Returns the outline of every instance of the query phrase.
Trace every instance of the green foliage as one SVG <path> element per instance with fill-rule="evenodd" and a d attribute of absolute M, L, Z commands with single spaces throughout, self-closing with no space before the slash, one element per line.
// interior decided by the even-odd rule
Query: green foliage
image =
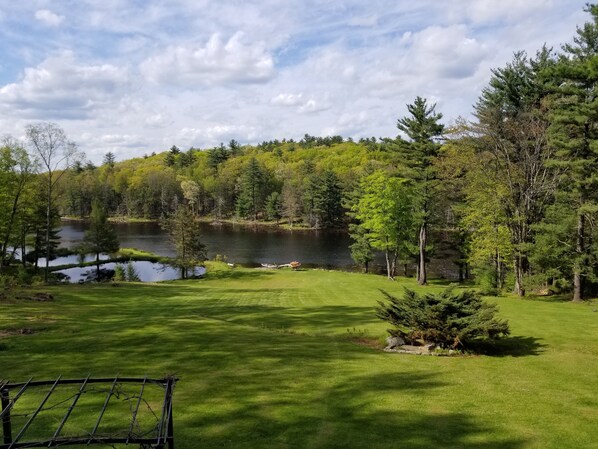
<path fill-rule="evenodd" d="M 369 270 L 369 264 L 374 258 L 374 250 L 363 226 L 352 224 L 350 227 L 350 233 L 351 237 L 354 241 L 350 246 L 351 256 L 354 262 L 363 267 L 363 270 L 366 274 Z"/>
<path fill-rule="evenodd" d="M 126 281 L 127 279 L 125 267 L 123 264 L 116 264 L 115 267 L 115 271 L 114 275 L 113 280 L 118 282 L 122 281 Z"/>
<path fill-rule="evenodd" d="M 561 215 L 560 223 L 552 216 L 551 223 L 543 228 L 546 243 L 550 245 L 551 240 L 566 240 L 572 250 L 561 254 L 564 258 L 560 265 L 571 267 L 571 277 L 574 293 L 574 300 L 580 300 L 584 298 L 591 283 L 595 281 L 596 262 L 593 256 L 596 250 L 593 228 L 598 214 L 598 6 L 589 4 L 586 10 L 592 14 L 592 21 L 579 28 L 573 44 L 568 44 L 563 47 L 566 53 L 552 70 L 546 73 L 552 84 L 551 107 L 549 135 L 552 144 L 558 151 L 552 164 L 561 175 L 561 196 L 565 197 L 560 206 L 569 208 L 568 215 Z M 548 275 L 561 275 L 564 273 L 554 273 L 554 263 Z M 563 236 L 562 231 L 569 227 L 569 237 Z M 570 223 L 570 216 L 575 216 L 576 223 Z"/>
<path fill-rule="evenodd" d="M 140 280 L 139 276 L 132 261 L 129 261 L 126 266 L 126 281 L 131 282 L 139 282 Z"/>
<path fill-rule="evenodd" d="M 440 293 L 424 293 L 420 294 L 412 290 L 406 289 L 401 300 L 383 291 L 388 302 L 378 301 L 377 316 L 393 325 L 393 329 L 389 330 L 390 334 L 405 337 L 408 341 L 413 342 L 420 340 L 438 345 L 444 348 L 468 347 L 477 339 L 496 339 L 510 334 L 508 322 L 496 318 L 497 306 L 484 302 L 478 294 L 472 290 L 464 290 L 456 293 L 453 288 L 448 288 Z"/>
<path fill-rule="evenodd" d="M 395 276 L 396 262 L 399 255 L 408 253 L 410 249 L 410 243 L 414 235 L 414 225 L 413 192 L 406 180 L 392 176 L 382 171 L 377 171 L 363 179 L 360 185 L 360 194 L 358 200 L 351 208 L 352 214 L 359 223 L 360 229 L 365 237 L 373 248 L 385 252 L 387 263 L 387 276 L 391 279 Z"/>
<path fill-rule="evenodd" d="M 102 164 L 111 167 L 109 168 L 113 168 L 116 161 L 116 158 L 113 152 L 107 152 L 104 156 Z"/>
<path fill-rule="evenodd" d="M 276 190 L 267 197 L 266 202 L 266 214 L 269 220 L 274 220 L 278 222 L 282 216 L 282 209 L 281 196 Z"/>
<path fill-rule="evenodd" d="M 201 241 L 200 228 L 200 224 L 195 218 L 190 208 L 184 206 L 180 206 L 172 216 L 162 222 L 162 227 L 169 233 L 172 242 L 175 248 L 176 254 L 174 265 L 181 269 L 182 277 L 186 278 L 189 270 L 202 263 L 207 258 L 206 247 Z"/>
<path fill-rule="evenodd" d="M 34 184 L 32 172 L 36 166 L 20 142 L 5 136 L 0 147 L 0 204 L 3 204 L 0 208 L 0 271 L 11 262 L 12 254 L 9 250 L 9 246 L 20 248 L 24 247 L 19 229 L 26 225 L 26 215 L 29 210 L 27 202 L 31 195 L 31 190 Z"/>
<path fill-rule="evenodd" d="M 119 249 L 119 241 L 112 225 L 108 222 L 105 210 L 101 204 L 96 201 L 93 205 L 90 217 L 89 229 L 85 232 L 83 242 L 83 248 L 85 251 L 99 256 L 100 253 L 116 253 Z"/>
<path fill-rule="evenodd" d="M 418 204 L 416 217 L 419 224 L 418 259 L 418 283 L 422 285 L 427 283 L 427 251 L 429 243 L 429 227 L 432 221 L 432 212 L 434 204 L 437 200 L 435 162 L 438 157 L 440 147 L 438 140 L 444 132 L 444 125 L 438 122 L 442 119 L 442 114 L 435 112 L 435 104 L 428 106 L 427 100 L 418 96 L 412 105 L 406 105 L 410 115 L 397 121 L 397 127 L 409 137 L 410 142 L 401 142 L 399 149 L 408 168 L 408 177 L 413 180 L 414 201 Z"/>
<path fill-rule="evenodd" d="M 98 280 L 100 276 L 100 253 L 116 253 L 119 249 L 120 245 L 115 231 L 110 223 L 108 223 L 106 214 L 102 205 L 97 200 L 93 205 L 90 217 L 90 222 L 89 229 L 85 232 L 82 244 L 81 251 L 85 253 L 96 254 L 96 273 Z"/>
<path fill-rule="evenodd" d="M 244 171 L 241 177 L 239 185 L 239 192 L 236 204 L 237 214 L 241 217 L 246 218 L 250 217 L 257 221 L 259 212 L 261 211 L 265 200 L 266 184 L 267 181 L 265 172 L 258 162 L 256 158 L 251 158 Z"/>

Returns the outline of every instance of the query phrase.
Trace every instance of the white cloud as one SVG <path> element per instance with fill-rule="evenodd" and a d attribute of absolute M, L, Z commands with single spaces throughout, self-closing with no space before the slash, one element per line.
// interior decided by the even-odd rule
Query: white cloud
<path fill-rule="evenodd" d="M 209 126 L 204 128 L 183 128 L 177 134 L 176 138 L 178 142 L 182 142 L 183 146 L 189 146 L 201 144 L 207 146 L 214 146 L 221 142 L 226 142 L 234 138 L 246 142 L 255 141 L 260 135 L 260 129 L 254 126 L 240 125 L 227 125 L 226 124 Z"/>
<path fill-rule="evenodd" d="M 35 18 L 39 21 L 43 23 L 48 26 L 56 27 L 60 25 L 64 20 L 64 16 L 58 15 L 49 10 L 45 9 L 35 11 Z"/>
<path fill-rule="evenodd" d="M 296 94 L 288 93 L 281 93 L 271 99 L 270 103 L 274 105 L 285 106 L 294 106 L 303 104 L 303 93 Z"/>
<path fill-rule="evenodd" d="M 25 68 L 22 78 L 17 82 L 8 84 L 0 88 L 0 110 L 14 114 L 18 112 L 22 117 L 48 120 L 65 119 L 83 119 L 91 117 L 99 109 L 114 105 L 118 100 L 120 95 L 128 86 L 129 74 L 127 69 L 108 64 L 94 65 L 79 65 L 70 51 L 49 57 L 36 67 Z"/>
<path fill-rule="evenodd" d="M 146 143 L 141 137 L 137 135 L 121 134 L 107 134 L 101 136 L 100 140 L 104 143 L 116 146 L 136 147 L 140 147 L 146 144 Z"/>
<path fill-rule="evenodd" d="M 146 59 L 141 66 L 142 71 L 151 81 L 161 84 L 174 84 L 191 87 L 198 85 L 209 85 L 232 82 L 237 83 L 250 83 L 266 81 L 274 75 L 274 61 L 272 56 L 266 49 L 263 43 L 244 43 L 243 38 L 243 33 L 237 32 L 228 41 L 224 42 L 218 33 L 214 33 L 204 46 L 184 45 L 170 47 L 160 54 Z"/>
<path fill-rule="evenodd" d="M 164 113 L 157 113 L 146 117 L 144 121 L 147 126 L 154 127 L 165 127 L 173 124 L 173 120 L 168 114 Z"/>
<path fill-rule="evenodd" d="M 466 78 L 474 74 L 477 67 L 483 60 L 488 51 L 485 46 L 467 34 L 467 28 L 461 24 L 447 27 L 432 26 L 418 32 L 403 37 L 402 42 L 408 44 L 408 49 L 403 60 L 403 69 L 412 73 L 443 78 Z"/>
<path fill-rule="evenodd" d="M 312 98 L 308 100 L 303 104 L 299 107 L 298 112 L 303 113 L 314 113 L 327 110 L 331 107 L 329 103 L 325 100 L 321 101 L 317 101 Z"/>
<path fill-rule="evenodd" d="M 32 119 L 56 121 L 98 163 L 105 152 L 114 151 L 120 159 L 166 149 L 173 145 L 208 147 L 234 138 L 243 143 L 329 133 L 355 137 L 397 135 L 396 120 L 406 113 L 405 105 L 419 95 L 435 101 L 448 122 L 460 115 L 468 116 L 482 88 L 488 83 L 491 67 L 500 67 L 510 60 L 514 51 L 522 49 L 532 53 L 545 42 L 556 47 L 572 38 L 576 26 L 590 18 L 581 11 L 586 0 L 420 0 L 414 3 L 394 0 L 326 2 L 311 0 L 228 2 L 181 0 L 134 2 L 130 0 L 87 0 L 69 3 L 68 13 L 46 0 L 19 2 L 0 0 L 2 70 L 0 74 L 0 133 L 18 135 Z"/>
<path fill-rule="evenodd" d="M 460 2 L 462 11 L 472 20 L 477 23 L 485 23 L 508 20 L 508 21 L 515 22 L 520 19 L 528 17 L 543 10 L 548 10 L 553 3 L 553 0 L 502 0 L 498 1 L 494 0 L 480 0 L 470 1 L 466 0 Z"/>

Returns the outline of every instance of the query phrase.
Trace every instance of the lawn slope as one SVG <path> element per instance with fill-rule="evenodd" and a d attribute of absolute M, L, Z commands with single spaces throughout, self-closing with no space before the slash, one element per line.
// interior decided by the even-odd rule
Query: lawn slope
<path fill-rule="evenodd" d="M 0 377 L 16 381 L 30 378 L 73 377 L 127 375 L 161 376 L 175 373 L 180 379 L 175 391 L 175 432 L 177 448 L 453 448 L 473 449 L 574 448 L 596 448 L 595 424 L 598 420 L 598 315 L 595 304 L 577 304 L 509 298 L 491 299 L 499 304 L 501 316 L 509 320 L 513 335 L 495 356 L 459 357 L 434 357 L 387 354 L 373 347 L 384 340 L 386 324 L 376 319 L 373 311 L 381 288 L 398 295 L 404 286 L 416 287 L 411 280 L 387 281 L 379 276 L 312 270 L 298 272 L 219 268 L 211 271 L 206 279 L 154 284 L 135 284 L 52 287 L 53 302 L 0 301 L 0 329 L 26 327 L 40 330 L 32 335 L 13 335 L 0 338 Z"/>

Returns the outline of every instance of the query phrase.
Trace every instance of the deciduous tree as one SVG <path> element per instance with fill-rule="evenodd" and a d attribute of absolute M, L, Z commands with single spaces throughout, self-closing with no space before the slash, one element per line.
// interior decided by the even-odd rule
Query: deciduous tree
<path fill-rule="evenodd" d="M 49 266 L 49 262 L 51 250 L 51 241 L 50 237 L 52 226 L 52 217 L 53 193 L 56 185 L 77 155 L 76 145 L 68 139 L 64 131 L 57 125 L 53 123 L 40 123 L 33 125 L 27 125 L 26 130 L 27 139 L 33 150 L 39 157 L 40 163 L 45 171 L 46 183 L 46 240 L 45 238 L 46 251 L 45 281 L 48 282 Z"/>

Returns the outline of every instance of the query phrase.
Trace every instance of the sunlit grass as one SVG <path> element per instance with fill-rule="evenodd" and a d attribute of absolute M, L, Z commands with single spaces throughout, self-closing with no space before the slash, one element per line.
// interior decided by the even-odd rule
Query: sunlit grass
<path fill-rule="evenodd" d="M 0 303 L 0 328 L 30 327 L 40 331 L 32 335 L 3 337 L 0 342 L 0 377 L 17 381 L 29 378 L 75 377 L 124 375 L 160 377 L 171 373 L 181 377 L 175 391 L 175 425 L 176 447 L 359 448 L 593 448 L 598 411 L 598 315 L 595 304 L 521 300 L 512 297 L 489 299 L 498 303 L 501 316 L 509 320 L 513 334 L 494 356 L 448 358 L 387 354 L 373 347 L 383 342 L 387 325 L 376 319 L 373 311 L 382 289 L 399 296 L 405 286 L 418 289 L 413 280 L 390 282 L 379 276 L 316 270 L 271 270 L 231 269 L 222 263 L 209 263 L 207 279 L 154 284 L 86 285 L 51 287 L 56 300 L 45 303 L 18 301 Z M 437 282 L 428 290 L 439 290 L 445 286 Z M 363 336 L 374 345 L 357 344 Z"/>

